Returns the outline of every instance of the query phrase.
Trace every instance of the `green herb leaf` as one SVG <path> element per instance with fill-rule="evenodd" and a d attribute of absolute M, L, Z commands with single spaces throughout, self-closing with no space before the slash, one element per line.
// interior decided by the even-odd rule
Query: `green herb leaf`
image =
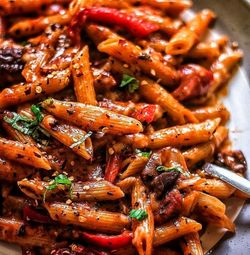
<path fill-rule="evenodd" d="M 33 121 L 29 119 L 14 112 L 12 113 L 14 118 L 10 118 L 6 116 L 4 116 L 3 120 L 12 126 L 12 127 L 21 132 L 25 134 L 26 135 L 30 135 L 30 126 L 32 125 Z M 21 122 L 21 126 L 20 124 L 17 124 Z"/>
<path fill-rule="evenodd" d="M 138 91 L 139 86 L 139 82 L 137 80 L 136 82 L 129 84 L 128 91 L 129 89 L 129 93 L 134 93 L 137 89 Z"/>
<path fill-rule="evenodd" d="M 56 178 L 55 176 L 55 183 L 57 184 L 70 185 L 72 184 L 71 180 L 69 180 L 67 176 L 63 174 L 59 174 Z"/>
<path fill-rule="evenodd" d="M 142 209 L 133 209 L 132 211 L 131 209 L 129 216 L 131 217 L 129 218 L 134 218 L 140 221 L 145 219 L 148 215 L 146 211 Z"/>
<path fill-rule="evenodd" d="M 165 171 L 171 171 L 169 172 L 174 171 L 179 172 L 185 176 L 187 176 L 188 178 L 189 174 L 180 167 L 182 166 L 177 165 L 173 167 L 169 167 L 169 168 L 165 166 L 161 165 L 157 167 L 156 170 L 160 172 Z"/>
<path fill-rule="evenodd" d="M 52 183 L 52 184 L 45 188 L 48 190 L 52 190 L 56 188 L 57 186 L 57 184 L 56 183 Z"/>
<path fill-rule="evenodd" d="M 157 166 L 156 170 L 160 172 L 165 171 L 177 171 L 182 173 L 183 171 L 181 167 L 177 166 L 173 167 L 169 167 L 169 168 L 165 166 L 161 165 L 159 166 Z"/>
<path fill-rule="evenodd" d="M 135 152 L 138 156 L 142 157 L 146 157 L 149 158 L 151 153 L 151 151 L 147 152 L 142 152 L 141 150 L 137 149 L 136 148 Z"/>
<path fill-rule="evenodd" d="M 70 179 L 67 176 L 63 174 L 59 174 L 59 175 L 55 177 L 55 178 L 50 185 L 46 187 L 46 190 L 43 195 L 43 202 L 45 202 L 46 198 L 47 191 L 49 190 L 53 190 L 57 188 L 58 184 L 63 185 L 69 186 L 70 190 L 71 193 L 71 191 L 72 183 Z"/>
<path fill-rule="evenodd" d="M 89 131 L 88 133 L 84 135 L 81 139 L 78 139 L 80 140 L 76 142 L 71 145 L 70 146 L 71 149 L 81 145 L 83 142 L 93 134 L 93 132 Z"/>
<path fill-rule="evenodd" d="M 34 114 L 36 118 L 36 119 L 38 122 L 39 123 L 42 121 L 44 117 L 39 106 L 37 105 L 32 105 L 31 108 L 31 110 Z"/>
<path fill-rule="evenodd" d="M 129 75 L 125 74 L 123 74 L 122 80 L 120 86 L 118 87 L 123 87 L 128 86 L 129 93 L 132 93 L 139 88 L 139 81 L 135 78 Z"/>
<path fill-rule="evenodd" d="M 43 118 L 43 114 L 41 112 L 39 107 L 35 105 L 31 105 L 31 110 L 34 114 L 36 118 L 34 121 L 34 119 L 30 119 L 24 116 L 19 115 L 18 113 L 12 112 L 13 117 L 11 118 L 4 116 L 4 121 L 11 125 L 13 128 L 26 135 L 27 135 L 31 136 L 34 140 L 44 145 L 48 145 L 48 139 L 50 136 L 43 128 L 39 127 L 39 123 L 41 122 Z"/>

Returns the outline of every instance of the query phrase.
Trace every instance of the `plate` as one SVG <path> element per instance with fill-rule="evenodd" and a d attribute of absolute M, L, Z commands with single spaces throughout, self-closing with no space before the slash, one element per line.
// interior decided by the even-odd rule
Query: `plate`
<path fill-rule="evenodd" d="M 225 104 L 229 109 L 231 113 L 231 122 L 229 123 L 230 135 L 234 148 L 241 149 L 244 153 L 250 167 L 250 118 L 250 63 L 250 0 L 232 0 L 222 1 L 212 0 L 208 1 L 204 0 L 194 0 L 194 5 L 193 9 L 197 11 L 204 8 L 209 8 L 215 11 L 218 17 L 214 29 L 216 32 L 228 35 L 231 40 L 237 41 L 244 52 L 244 59 L 241 67 L 231 80 L 229 84 L 229 93 L 224 100 Z M 250 216 L 250 203 L 246 202 L 236 221 L 236 235 L 226 234 L 221 242 L 218 242 L 211 252 L 209 253 L 213 255 L 231 255 L 235 254 L 240 255 L 250 255 Z M 238 200 L 232 201 L 229 209 L 236 217 L 237 213 L 233 207 L 235 207 Z M 250 171 L 248 171 L 247 176 L 250 180 Z M 214 231 L 212 240 L 214 238 Z"/>
<path fill-rule="evenodd" d="M 241 149 L 244 153 L 250 166 L 250 85 L 250 15 L 250 0 L 229 0 L 225 1 L 209 0 L 194 0 L 194 5 L 193 10 L 197 11 L 204 8 L 209 8 L 215 11 L 218 17 L 214 30 L 219 33 L 228 35 L 231 40 L 235 40 L 239 42 L 240 47 L 244 52 L 244 60 L 242 65 L 234 75 L 229 84 L 227 96 L 222 100 L 231 113 L 231 120 L 229 124 L 230 136 L 232 143 L 234 149 Z M 216 255 L 230 255 L 234 254 L 241 255 L 250 255 L 250 216 L 250 204 L 246 204 L 243 208 L 244 201 L 233 198 L 226 202 L 228 205 L 227 214 L 234 219 L 238 216 L 236 223 L 237 229 L 235 235 L 231 235 L 225 234 L 223 230 L 219 230 L 209 226 L 202 238 L 204 248 L 209 254 Z M 20 249 L 15 246 L 4 243 L 0 243 L 0 255 L 20 255 Z M 250 172 L 248 172 L 248 177 L 250 180 Z M 223 239 L 220 243 L 221 237 Z"/>

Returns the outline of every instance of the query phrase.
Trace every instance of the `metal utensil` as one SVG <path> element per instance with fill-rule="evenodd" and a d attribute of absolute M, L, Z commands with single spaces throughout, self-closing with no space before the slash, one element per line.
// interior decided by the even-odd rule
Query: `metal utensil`
<path fill-rule="evenodd" d="M 210 163 L 206 163 L 202 168 L 205 172 L 226 182 L 239 190 L 250 196 L 250 181 L 242 177 L 231 171 L 224 168 Z"/>

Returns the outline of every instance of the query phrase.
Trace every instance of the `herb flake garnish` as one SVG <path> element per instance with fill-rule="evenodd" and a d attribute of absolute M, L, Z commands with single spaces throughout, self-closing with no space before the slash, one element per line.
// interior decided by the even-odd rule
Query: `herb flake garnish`
<path fill-rule="evenodd" d="M 157 166 L 156 169 L 159 173 L 160 172 L 166 171 L 171 172 L 176 171 L 174 172 L 179 172 L 185 176 L 187 176 L 188 178 L 189 174 L 180 167 L 182 166 L 177 165 L 172 167 L 168 167 L 161 165 L 159 166 Z"/>
<path fill-rule="evenodd" d="M 120 86 L 119 86 L 120 88 L 128 86 L 128 89 L 129 93 L 134 93 L 139 87 L 139 81 L 135 78 L 132 76 L 125 74 L 123 74 L 122 80 Z"/>
<path fill-rule="evenodd" d="M 149 158 L 151 153 L 151 151 L 147 152 L 144 152 L 138 149 L 135 150 L 136 155 L 140 156 L 141 157 L 145 157 Z"/>
<path fill-rule="evenodd" d="M 71 145 L 70 146 L 71 150 L 72 149 L 79 146 L 84 142 L 85 142 L 86 139 L 90 137 L 93 133 L 94 132 L 89 131 L 88 133 L 83 136 L 83 137 L 79 139 L 80 140 L 76 142 Z"/>
<path fill-rule="evenodd" d="M 4 116 L 3 120 L 7 123 L 10 124 L 13 128 L 26 135 L 27 135 L 31 136 L 34 140 L 41 143 L 45 145 L 45 141 L 47 145 L 47 140 L 50 136 L 47 132 L 39 126 L 39 124 L 42 120 L 44 116 L 41 112 L 40 107 L 36 105 L 31 105 L 31 110 L 34 114 L 35 115 L 35 119 L 30 119 L 17 113 L 13 112 L 12 113 L 13 117 L 11 118 Z M 47 139 L 41 139 L 41 135 L 42 136 Z"/>
<path fill-rule="evenodd" d="M 140 221 L 144 220 L 148 215 L 146 211 L 142 209 L 133 209 L 132 211 L 131 209 L 129 216 L 130 218 L 134 218 Z"/>
<path fill-rule="evenodd" d="M 31 110 L 34 114 L 38 123 L 40 123 L 43 119 L 44 117 L 39 106 L 37 105 L 32 105 L 31 108 Z"/>
<path fill-rule="evenodd" d="M 45 203 L 46 195 L 46 194 L 48 190 L 52 190 L 56 189 L 59 184 L 62 185 L 68 186 L 70 189 L 71 191 L 72 182 L 67 176 L 63 174 L 59 174 L 59 175 L 55 177 L 55 179 L 51 181 L 49 186 L 46 187 L 46 190 L 43 195 L 43 200 Z"/>

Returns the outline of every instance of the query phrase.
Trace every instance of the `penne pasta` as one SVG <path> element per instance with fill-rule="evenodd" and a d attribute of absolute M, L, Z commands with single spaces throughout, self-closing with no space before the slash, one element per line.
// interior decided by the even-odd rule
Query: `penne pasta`
<path fill-rule="evenodd" d="M 106 40 L 102 42 L 98 45 L 98 50 L 118 59 L 128 64 L 136 65 L 145 73 L 153 78 L 160 79 L 162 84 L 169 86 L 174 85 L 178 80 L 178 75 L 176 71 L 171 67 L 165 64 L 153 55 L 146 54 L 148 57 L 141 57 L 145 55 L 145 53 L 141 49 L 132 43 L 123 38 L 116 36 L 118 37 L 113 37 Z"/>
<path fill-rule="evenodd" d="M 31 174 L 34 172 L 34 169 L 33 169 L 29 167 L 18 164 L 16 162 L 5 159 L 4 158 L 0 158 L 0 180 L 5 181 L 11 182 L 15 182 L 18 181 Z"/>
<path fill-rule="evenodd" d="M 219 200 L 214 197 L 211 196 L 204 193 L 200 193 L 200 195 L 198 201 L 196 205 L 196 209 L 195 209 L 199 216 L 200 217 L 209 223 L 218 227 L 227 229 L 227 230 L 231 232 L 235 232 L 235 226 L 233 222 L 229 219 L 225 213 L 225 205 Z"/>
<path fill-rule="evenodd" d="M 182 208 L 183 206 L 183 213 L 182 211 L 183 216 L 187 216 L 186 217 L 190 216 L 194 209 L 198 200 L 199 196 L 199 192 L 195 191 L 192 191 L 184 197 L 182 202 L 183 202 Z"/>
<path fill-rule="evenodd" d="M 207 120 L 207 119 L 211 119 L 220 118 L 222 123 L 226 123 L 226 121 L 228 121 L 230 117 L 230 114 L 226 107 L 222 104 L 218 104 L 220 105 L 204 107 L 193 109 L 192 112 L 197 119 L 201 122 Z"/>
<path fill-rule="evenodd" d="M 68 121 L 80 127 L 95 131 L 101 131 L 106 133 L 117 134 L 122 134 L 137 133 L 142 132 L 143 128 L 140 122 L 132 118 L 109 111 L 99 107 L 79 103 L 67 102 L 63 102 L 53 99 L 47 99 L 41 103 L 41 106 L 49 112 L 57 117 Z"/>
<path fill-rule="evenodd" d="M 225 140 L 228 136 L 228 129 L 222 126 L 219 126 L 213 135 L 211 141 L 191 147 L 191 148 L 183 152 L 183 155 L 187 163 L 188 167 L 192 167 L 197 163 L 203 160 L 208 160 L 212 157 L 215 152 Z"/>
<path fill-rule="evenodd" d="M 104 181 L 98 181 L 94 182 L 76 183 L 72 188 L 71 193 L 71 197 L 73 201 L 82 200 L 96 201 L 116 200 L 121 198 L 125 196 L 121 189 L 117 186 L 107 181 L 103 180 Z"/>
<path fill-rule="evenodd" d="M 132 203 L 132 208 L 135 210 L 142 210 L 146 212 L 147 216 L 146 218 L 141 220 L 140 223 L 137 219 L 132 220 L 133 238 L 132 242 L 134 246 L 135 246 L 137 250 L 139 255 L 148 255 L 152 254 L 152 250 L 154 235 L 154 218 L 151 206 L 150 205 L 148 200 L 147 202 L 146 193 L 146 189 L 141 180 L 138 179 L 135 183 L 133 188 L 132 191 L 131 197 Z"/>
<path fill-rule="evenodd" d="M 23 70 L 22 71 L 22 75 L 25 79 L 27 83 L 32 82 L 34 82 L 41 78 L 41 67 L 44 67 L 49 61 L 53 55 L 54 51 L 54 48 L 59 38 L 63 33 L 63 29 L 57 26 L 55 27 L 50 26 L 45 30 L 45 34 L 38 37 L 34 39 L 31 39 L 30 43 L 37 45 L 37 50 L 36 54 L 30 56 L 29 52 L 23 55 L 23 59 L 28 59 L 28 63 L 25 65 Z"/>
<path fill-rule="evenodd" d="M 95 230 L 100 232 L 109 233 L 117 233 L 121 232 L 124 228 L 129 226 L 130 224 L 128 217 L 120 213 L 111 212 L 99 210 L 98 211 L 85 205 L 81 204 L 73 204 L 69 205 L 62 203 L 56 202 L 51 203 L 46 203 L 45 207 L 48 211 L 52 219 L 66 225 L 70 224 L 83 227 L 87 229 Z"/>
<path fill-rule="evenodd" d="M 158 8 L 167 12 L 168 13 L 177 15 L 184 10 L 191 7 L 192 6 L 192 2 L 188 0 L 173 0 L 175 1 L 169 0 L 160 1 L 158 0 L 139 0 L 139 2 L 139 3 L 144 4 L 146 4 L 153 7 Z M 136 4 L 138 3 L 138 1 L 136 0 L 125 0 L 128 1 L 129 3 Z"/>
<path fill-rule="evenodd" d="M 212 11 L 208 10 L 203 10 L 187 23 L 186 26 L 179 30 L 171 39 L 165 49 L 166 53 L 172 55 L 187 54 L 194 45 L 199 42 L 199 41 L 204 33 L 205 33 L 208 26 L 215 17 L 215 15 Z"/>
<path fill-rule="evenodd" d="M 23 20 L 16 23 L 9 29 L 8 33 L 12 36 L 16 38 L 21 38 L 27 36 L 31 36 L 36 35 L 44 31 L 49 25 L 50 24 L 57 24 L 64 25 L 68 23 L 69 23 L 71 17 L 70 17 L 67 13 L 63 15 L 59 14 L 52 15 L 54 16 L 41 17 L 34 19 Z"/>
<path fill-rule="evenodd" d="M 25 222 L 23 221 L 18 220 L 14 219 L 10 219 L 1 217 L 0 220 L 0 240 L 7 241 L 11 243 L 16 243 L 23 246 L 47 247 L 52 247 L 55 242 L 55 238 L 54 240 L 47 232 L 40 228 L 36 227 L 26 226 Z"/>
<path fill-rule="evenodd" d="M 93 74 L 94 80 L 94 87 L 97 92 L 102 92 L 100 91 L 108 90 L 116 86 L 117 84 L 117 83 L 113 76 L 108 72 L 103 69 L 91 68 Z"/>
<path fill-rule="evenodd" d="M 47 182 L 45 182 L 34 179 L 32 180 L 24 179 L 20 181 L 19 180 L 18 185 L 22 192 L 29 197 L 34 199 L 41 200 L 46 199 L 46 201 L 54 200 L 57 196 L 59 198 L 63 196 L 76 202 L 85 201 L 98 201 L 115 200 L 123 197 L 125 195 L 120 188 L 116 186 L 105 180 L 101 181 L 77 182 L 72 183 L 70 190 L 64 185 L 58 185 L 57 189 L 49 190 L 48 188 L 50 184 Z"/>
<path fill-rule="evenodd" d="M 200 192 L 199 191 L 199 196 L 198 200 L 196 204 L 197 208 L 198 208 L 202 209 L 200 210 L 207 209 L 211 212 L 210 213 L 215 215 L 216 213 L 225 214 L 226 208 L 225 204 L 218 199 L 210 195 Z"/>
<path fill-rule="evenodd" d="M 97 45 L 104 41 L 108 39 L 114 38 L 114 39 L 118 37 L 118 35 L 114 33 L 109 29 L 106 27 L 95 24 L 88 24 L 86 27 L 86 32 L 91 39 Z"/>
<path fill-rule="evenodd" d="M 68 124 L 62 123 L 54 118 L 54 117 L 50 115 L 46 115 L 48 116 L 45 116 L 40 124 L 49 134 L 65 145 L 72 149 L 75 153 L 84 158 L 88 160 L 92 159 L 93 155 L 93 149 L 91 139 L 92 138 L 88 137 L 92 133 L 86 133 L 85 131 L 78 128 L 70 125 Z"/>
<path fill-rule="evenodd" d="M 186 108 L 181 104 L 169 93 L 157 83 L 150 79 L 144 76 L 136 76 L 137 72 L 135 69 L 135 76 L 139 79 L 140 83 L 139 91 L 142 96 L 151 103 L 157 104 L 173 118 L 173 120 L 179 124 L 183 124 L 188 121 L 193 122 L 197 122 L 196 118 L 193 115 L 191 111 Z M 120 74 L 123 73 L 127 73 L 131 75 L 131 71 L 130 71 L 120 62 L 116 60 L 112 60 L 112 70 Z"/>
<path fill-rule="evenodd" d="M 200 240 L 199 234 L 196 232 L 195 232 L 184 236 L 183 241 L 181 241 L 181 247 L 184 255 L 202 255 L 204 254 L 202 246 Z"/>
<path fill-rule="evenodd" d="M 45 95 L 49 95 L 57 92 L 63 90 L 67 85 L 68 87 L 69 81 L 70 72 L 67 68 L 66 70 L 53 73 L 45 78 L 41 78 L 40 80 L 25 84 L 18 84 L 6 89 L 2 90 L 0 94 L 0 108 L 4 108 L 16 105 L 42 97 Z"/>
<path fill-rule="evenodd" d="M 228 38 L 225 36 L 222 37 L 217 39 L 217 40 L 206 42 L 202 42 L 198 44 L 192 49 L 190 51 L 187 55 L 188 58 L 197 59 L 201 60 L 205 59 L 210 61 L 210 63 L 214 61 L 220 56 L 222 51 L 224 47 L 227 43 L 228 42 Z"/>
<path fill-rule="evenodd" d="M 212 179 L 208 179 L 204 182 L 195 184 L 194 185 L 192 188 L 192 189 L 203 192 L 207 194 L 211 195 L 220 199 L 225 199 L 230 197 L 234 193 L 236 189 L 228 184 L 220 180 Z"/>
<path fill-rule="evenodd" d="M 71 67 L 74 83 L 74 88 L 76 96 L 78 102 L 92 105 L 96 105 L 97 104 L 95 92 L 94 87 L 94 82 L 92 73 L 90 68 L 89 57 L 89 50 L 87 46 L 85 46 L 75 56 L 72 62 Z"/>
<path fill-rule="evenodd" d="M 242 52 L 240 51 L 233 51 L 235 52 L 230 52 L 222 54 L 216 61 L 212 64 L 211 69 L 214 75 L 214 79 L 210 88 L 208 95 L 211 96 L 211 94 L 217 90 L 220 86 L 226 83 L 229 79 L 231 75 L 231 73 L 230 73 L 235 66 L 242 58 Z"/>
<path fill-rule="evenodd" d="M 61 4 L 69 3 L 71 1 L 69 0 L 38 0 L 34 1 L 30 0 L 11 0 L 13 1 L 6 0 L 2 0 L 0 4 L 1 15 L 20 14 L 31 13 L 36 11 L 40 11 L 45 5 L 48 5 L 56 3 Z"/>
<path fill-rule="evenodd" d="M 202 229 L 202 225 L 199 223 L 191 219 L 185 217 L 181 217 L 177 219 L 176 219 L 165 225 L 156 228 L 154 232 L 154 246 L 158 246 L 171 241 L 178 238 L 190 233 L 199 231 Z"/>
<path fill-rule="evenodd" d="M 0 141 L 0 240 L 19 245 L 23 253 L 32 255 L 65 254 L 168 255 L 204 255 L 201 243 L 204 233 L 210 237 L 210 224 L 219 233 L 224 229 L 234 233 L 235 226 L 231 218 L 226 215 L 229 211 L 227 199 L 234 196 L 244 200 L 248 197 L 220 179 L 205 174 L 199 167 L 204 163 L 213 162 L 227 167 L 243 176 L 247 169 L 246 160 L 242 152 L 229 149 L 227 121 L 231 118 L 229 111 L 220 101 L 219 89 L 232 75 L 232 71 L 243 55 L 236 42 L 229 44 L 227 36 L 213 37 L 209 41 L 204 37 L 215 16 L 213 11 L 206 9 L 192 15 L 188 9 L 193 3 L 189 0 L 0 0 L 0 119 L 2 127 Z"/>
<path fill-rule="evenodd" d="M 181 104 L 171 95 L 163 88 L 158 84 L 152 81 L 147 79 L 146 81 L 145 79 L 141 81 L 140 89 L 140 93 L 141 93 L 143 97 L 150 101 L 150 102 L 159 104 L 162 108 L 164 110 L 172 117 L 175 122 L 179 124 L 183 124 L 189 121 L 189 122 L 196 123 L 197 121 L 195 117 L 192 113 L 191 111 L 186 108 Z"/>
<path fill-rule="evenodd" d="M 2 125 L 5 130 L 12 139 L 15 140 L 20 141 L 18 142 L 25 143 L 35 145 L 35 141 L 28 135 L 26 135 L 17 130 L 11 126 L 12 125 L 6 122 L 3 122 Z M 7 115 L 8 114 L 4 115 L 7 116 Z"/>
<path fill-rule="evenodd" d="M 216 119 L 214 120 L 208 120 L 204 122 L 197 124 L 189 124 L 180 126 L 172 127 L 161 130 L 155 132 L 149 136 L 150 142 L 149 147 L 154 149 L 169 146 L 181 146 L 179 145 L 185 146 L 192 145 L 208 141 L 211 139 L 214 132 L 219 125 L 220 119 Z"/>
<path fill-rule="evenodd" d="M 24 144 L 16 141 L 8 140 L 4 138 L 0 138 L 0 156 L 5 158 L 11 160 L 37 168 L 41 168 L 46 170 L 50 170 L 51 168 L 48 161 L 42 154 L 40 150 L 36 147 L 32 145 Z"/>
<path fill-rule="evenodd" d="M 104 100 L 99 102 L 99 106 L 115 112 L 121 114 L 128 116 L 133 117 L 140 121 L 144 121 L 148 123 L 155 121 L 161 118 L 163 113 L 163 111 L 160 106 L 156 104 L 152 104 L 140 103 L 136 104 L 132 102 L 125 103 L 119 101 L 113 102 L 110 100 Z M 151 112 L 152 110 L 152 114 L 148 117 L 150 118 L 143 118 L 143 113 L 146 112 Z"/>
<path fill-rule="evenodd" d="M 133 135 L 126 135 L 122 137 L 119 138 L 119 141 L 129 145 L 133 146 L 133 148 L 139 148 L 139 149 L 148 147 L 149 143 L 149 140 L 147 136 L 143 134 L 135 134 Z"/>
<path fill-rule="evenodd" d="M 130 177 L 126 178 L 116 183 L 117 186 L 121 188 L 123 192 L 127 194 L 127 193 L 131 193 L 132 192 L 132 188 L 133 188 L 137 180 L 136 177 Z"/>
<path fill-rule="evenodd" d="M 135 175 L 141 172 L 145 166 L 149 158 L 141 156 L 136 156 L 135 158 L 131 159 L 131 161 L 125 171 L 121 174 L 120 175 L 120 179 L 124 179 L 131 176 Z"/>

